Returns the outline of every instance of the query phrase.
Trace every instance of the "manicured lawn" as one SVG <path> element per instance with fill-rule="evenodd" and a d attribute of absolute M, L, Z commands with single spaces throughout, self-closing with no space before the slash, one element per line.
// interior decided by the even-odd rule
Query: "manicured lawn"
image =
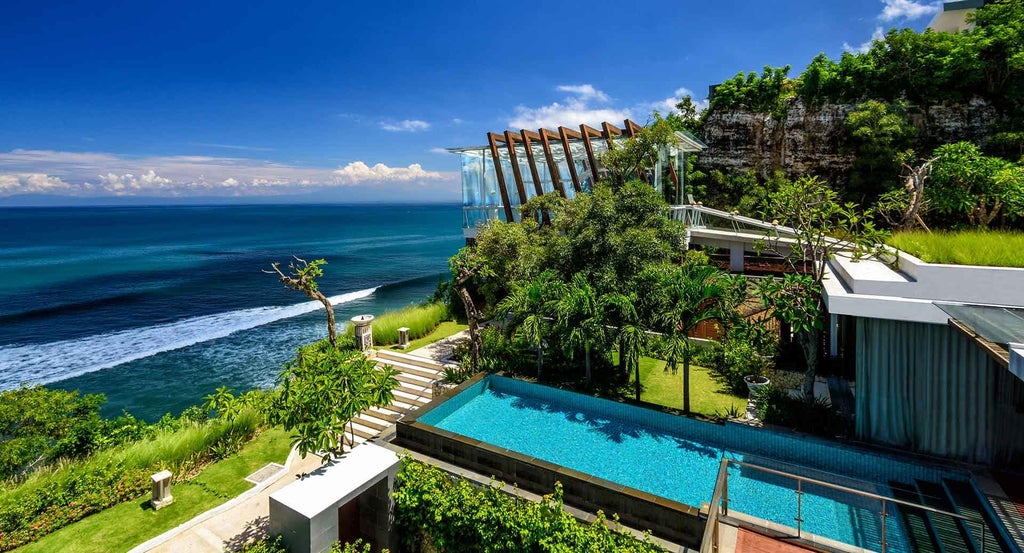
<path fill-rule="evenodd" d="M 156 512 L 149 507 L 147 497 L 124 503 L 88 517 L 53 533 L 36 542 L 15 550 L 21 552 L 52 552 L 69 551 L 89 553 L 101 553 L 113 551 L 126 551 L 145 541 L 177 526 L 249 489 L 254 486 L 243 479 L 269 462 L 284 463 L 290 449 L 289 433 L 275 427 L 264 432 L 235 455 L 210 466 L 189 482 L 171 485 L 174 503 Z"/>
<path fill-rule="evenodd" d="M 691 365 L 690 380 L 690 394 L 691 412 L 708 416 L 725 415 L 732 406 L 742 413 L 746 409 L 747 398 L 735 396 L 723 385 L 716 380 L 707 368 Z M 683 383 L 683 370 L 680 365 L 676 374 L 664 370 L 666 362 L 656 359 L 645 357 L 640 359 L 641 385 L 641 399 L 647 402 L 682 409 L 683 403 L 682 391 Z"/>
<path fill-rule="evenodd" d="M 1024 232 L 983 231 L 934 232 L 930 233 L 915 231 L 894 234 L 888 241 L 890 245 L 931 263 L 1011 267 L 1024 268 Z"/>
<path fill-rule="evenodd" d="M 443 321 L 436 328 L 424 337 L 410 341 L 410 346 L 404 350 L 395 345 L 387 346 L 382 346 L 395 351 L 411 351 L 430 344 L 453 335 L 461 331 L 468 329 L 468 325 L 459 323 L 454 321 Z"/>

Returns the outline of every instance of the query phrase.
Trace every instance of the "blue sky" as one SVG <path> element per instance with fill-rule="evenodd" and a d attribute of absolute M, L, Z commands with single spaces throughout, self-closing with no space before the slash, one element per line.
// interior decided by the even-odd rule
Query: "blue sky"
<path fill-rule="evenodd" d="M 858 49 L 888 27 L 924 28 L 940 4 L 926 0 L 849 0 L 593 2 L 520 1 L 511 3 L 353 2 L 191 2 L 9 2 L 0 21 L 0 51 L 4 52 L 0 88 L 0 204 L 22 194 L 99 198 L 107 196 L 281 198 L 308 197 L 331 201 L 457 201 L 458 157 L 440 152 L 441 147 L 483 144 L 486 131 L 632 118 L 642 123 L 655 107 L 663 111 L 688 90 L 703 101 L 708 87 L 741 71 L 790 63 L 795 75 L 820 51 L 837 58 L 845 49 Z"/>

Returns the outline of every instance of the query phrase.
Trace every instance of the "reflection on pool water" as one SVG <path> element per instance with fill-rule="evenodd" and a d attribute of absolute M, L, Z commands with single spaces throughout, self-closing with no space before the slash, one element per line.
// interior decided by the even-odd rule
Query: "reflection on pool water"
<path fill-rule="evenodd" d="M 916 479 L 967 478 L 961 475 L 819 440 L 734 424 L 713 424 L 498 376 L 489 376 L 418 418 L 420 422 L 696 507 L 711 501 L 721 458 L 726 457 L 889 496 L 888 482 L 912 482 Z M 880 502 L 804 483 L 802 502 L 804 531 L 868 549 L 880 550 Z M 794 480 L 733 466 L 729 473 L 729 512 L 740 512 L 795 528 L 797 508 Z M 890 551 L 910 551 L 899 517 L 890 515 L 886 524 Z"/>

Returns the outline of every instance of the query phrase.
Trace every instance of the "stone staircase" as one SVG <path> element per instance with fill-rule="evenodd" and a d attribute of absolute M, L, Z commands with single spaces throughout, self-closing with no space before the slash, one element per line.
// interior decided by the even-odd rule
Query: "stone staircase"
<path fill-rule="evenodd" d="M 353 419 L 353 427 L 356 443 L 361 443 L 377 435 L 408 413 L 430 402 L 432 398 L 433 383 L 443 377 L 443 366 L 429 359 L 384 349 L 376 351 L 377 366 L 388 365 L 399 371 L 397 378 L 399 385 L 394 391 L 394 400 L 389 406 L 382 408 L 370 408 Z"/>

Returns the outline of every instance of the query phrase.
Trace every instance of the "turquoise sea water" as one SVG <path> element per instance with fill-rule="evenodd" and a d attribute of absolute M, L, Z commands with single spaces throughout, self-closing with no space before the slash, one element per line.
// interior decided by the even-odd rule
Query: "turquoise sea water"
<path fill-rule="evenodd" d="M 956 475 L 927 466 L 917 466 L 889 457 L 847 448 L 815 440 L 736 425 L 721 426 L 510 379 L 491 376 L 418 418 L 420 422 L 699 508 L 710 501 L 723 457 L 845 485 L 860 490 L 889 495 L 888 481 L 912 482 L 916 478 L 935 480 Z M 877 501 L 805 483 L 801 491 L 803 531 L 875 551 L 881 550 L 881 504 Z M 728 484 L 730 510 L 796 528 L 797 492 L 794 481 L 759 471 L 732 466 Z M 910 546 L 898 515 L 889 516 L 886 523 L 889 551 L 910 551 Z"/>
<path fill-rule="evenodd" d="M 275 278 L 262 272 L 273 261 L 288 261 L 293 254 L 307 259 L 324 258 L 328 261 L 321 287 L 335 302 L 339 322 L 360 313 L 376 313 L 420 301 L 435 289 L 440 275 L 447 272 L 447 259 L 462 245 L 460 208 L 455 205 L 409 206 L 322 206 L 111 207 L 97 208 L 0 208 L 0 390 L 28 382 L 107 394 L 109 415 L 125 410 L 148 420 L 186 408 L 222 384 L 240 391 L 270 384 L 298 345 L 326 336 L 323 312 L 298 292 L 284 289 Z"/>

